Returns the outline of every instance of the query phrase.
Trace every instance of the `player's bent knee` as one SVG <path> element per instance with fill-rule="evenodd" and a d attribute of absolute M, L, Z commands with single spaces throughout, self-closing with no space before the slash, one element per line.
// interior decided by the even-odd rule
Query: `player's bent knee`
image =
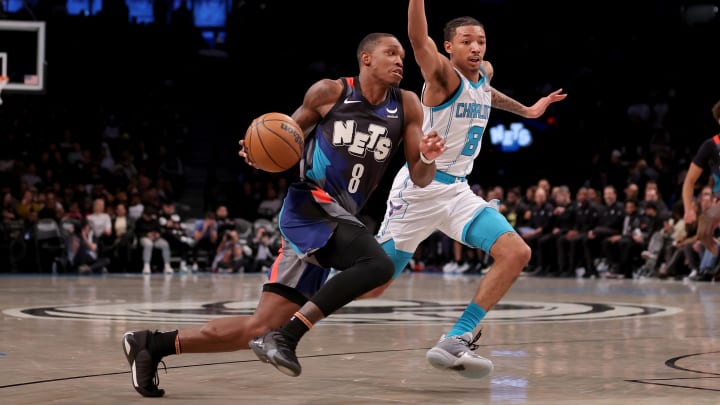
<path fill-rule="evenodd" d="M 392 281 L 393 280 L 391 280 L 386 283 L 366 293 L 359 297 L 357 298 L 360 299 L 376 298 L 380 296 L 381 296 L 390 285 Z"/>
<path fill-rule="evenodd" d="M 364 268 L 362 274 L 365 279 L 364 284 L 371 289 L 377 288 L 391 281 L 395 271 L 393 262 L 385 255 L 378 255 L 363 264 Z"/>
<path fill-rule="evenodd" d="M 377 267 L 378 279 L 381 280 L 380 285 L 386 284 L 388 282 L 392 279 L 395 273 L 395 266 L 393 262 L 388 256 L 383 257 L 381 256 L 376 259 L 377 261 Z"/>
<path fill-rule="evenodd" d="M 513 268 L 523 269 L 529 262 L 532 254 L 531 249 L 525 241 L 515 233 L 506 233 L 500 237 L 493 247 L 491 252 L 496 261 L 502 261 L 513 264 Z"/>
<path fill-rule="evenodd" d="M 393 278 L 397 278 L 402 273 L 412 257 L 414 253 L 398 250 L 396 247 L 393 239 L 389 239 L 381 244 L 381 246 L 388 256 L 393 263 L 395 268 Z"/>

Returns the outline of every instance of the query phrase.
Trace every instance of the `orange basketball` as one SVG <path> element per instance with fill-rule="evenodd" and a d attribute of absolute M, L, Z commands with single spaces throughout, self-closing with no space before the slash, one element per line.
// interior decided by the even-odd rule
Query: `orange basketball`
<path fill-rule="evenodd" d="M 288 115 L 276 112 L 271 112 L 262 115 L 253 120 L 246 132 L 244 140 L 244 146 L 250 160 L 260 169 L 271 173 L 281 172 L 289 169 L 298 163 L 302 155 L 304 144 L 303 132 L 297 123 Z"/>

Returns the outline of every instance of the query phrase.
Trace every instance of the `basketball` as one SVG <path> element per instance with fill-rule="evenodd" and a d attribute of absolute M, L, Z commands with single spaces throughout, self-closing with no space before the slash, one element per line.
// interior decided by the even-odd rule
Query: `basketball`
<path fill-rule="evenodd" d="M 297 123 L 288 115 L 276 112 L 272 112 L 261 115 L 253 120 L 246 132 L 244 140 L 244 148 L 250 160 L 261 170 L 274 173 L 285 171 L 297 164 L 302 155 L 304 144 L 303 132 Z"/>

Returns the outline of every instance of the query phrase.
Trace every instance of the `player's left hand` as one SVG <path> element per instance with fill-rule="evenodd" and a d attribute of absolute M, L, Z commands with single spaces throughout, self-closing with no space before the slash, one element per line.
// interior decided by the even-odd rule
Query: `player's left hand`
<path fill-rule="evenodd" d="M 239 140 L 240 150 L 237 154 L 244 159 L 248 165 L 257 168 L 255 164 L 249 157 L 245 150 L 244 139 Z"/>
<path fill-rule="evenodd" d="M 420 150 L 425 157 L 430 160 L 434 160 L 438 157 L 444 152 L 446 148 L 445 143 L 445 139 L 439 136 L 436 131 L 431 131 L 423 136 L 420 145 Z"/>
<path fill-rule="evenodd" d="M 720 205 L 713 205 L 702 212 L 698 219 L 698 226 L 697 231 L 698 239 L 703 245 L 707 249 L 711 252 L 713 256 L 717 256 L 718 252 L 717 240 L 714 237 L 715 231 L 720 223 Z"/>
<path fill-rule="evenodd" d="M 533 106 L 529 107 L 527 113 L 526 118 L 537 118 L 544 114 L 549 105 L 556 102 L 564 100 L 567 96 L 567 94 L 562 93 L 562 88 L 552 92 L 546 96 L 539 99 Z"/>

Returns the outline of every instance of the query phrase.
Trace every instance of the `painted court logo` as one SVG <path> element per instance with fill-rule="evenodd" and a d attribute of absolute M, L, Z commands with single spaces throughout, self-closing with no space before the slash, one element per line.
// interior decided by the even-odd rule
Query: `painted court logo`
<path fill-rule="evenodd" d="M 7 315 L 25 318 L 34 318 L 99 321 L 140 322 L 182 324 L 201 324 L 213 319 L 230 316 L 252 315 L 257 301 L 194 302 L 180 301 L 176 302 L 131 303 L 106 303 L 87 305 L 71 305 L 8 309 L 3 311 Z M 483 322 L 500 323 L 545 323 L 602 320 L 625 318 L 665 316 L 680 313 L 681 309 L 672 307 L 617 303 L 508 301 L 497 304 Z M 412 325 L 433 324 L 453 324 L 465 308 L 467 302 L 446 301 L 367 299 L 353 302 L 322 321 L 323 324 Z"/>

